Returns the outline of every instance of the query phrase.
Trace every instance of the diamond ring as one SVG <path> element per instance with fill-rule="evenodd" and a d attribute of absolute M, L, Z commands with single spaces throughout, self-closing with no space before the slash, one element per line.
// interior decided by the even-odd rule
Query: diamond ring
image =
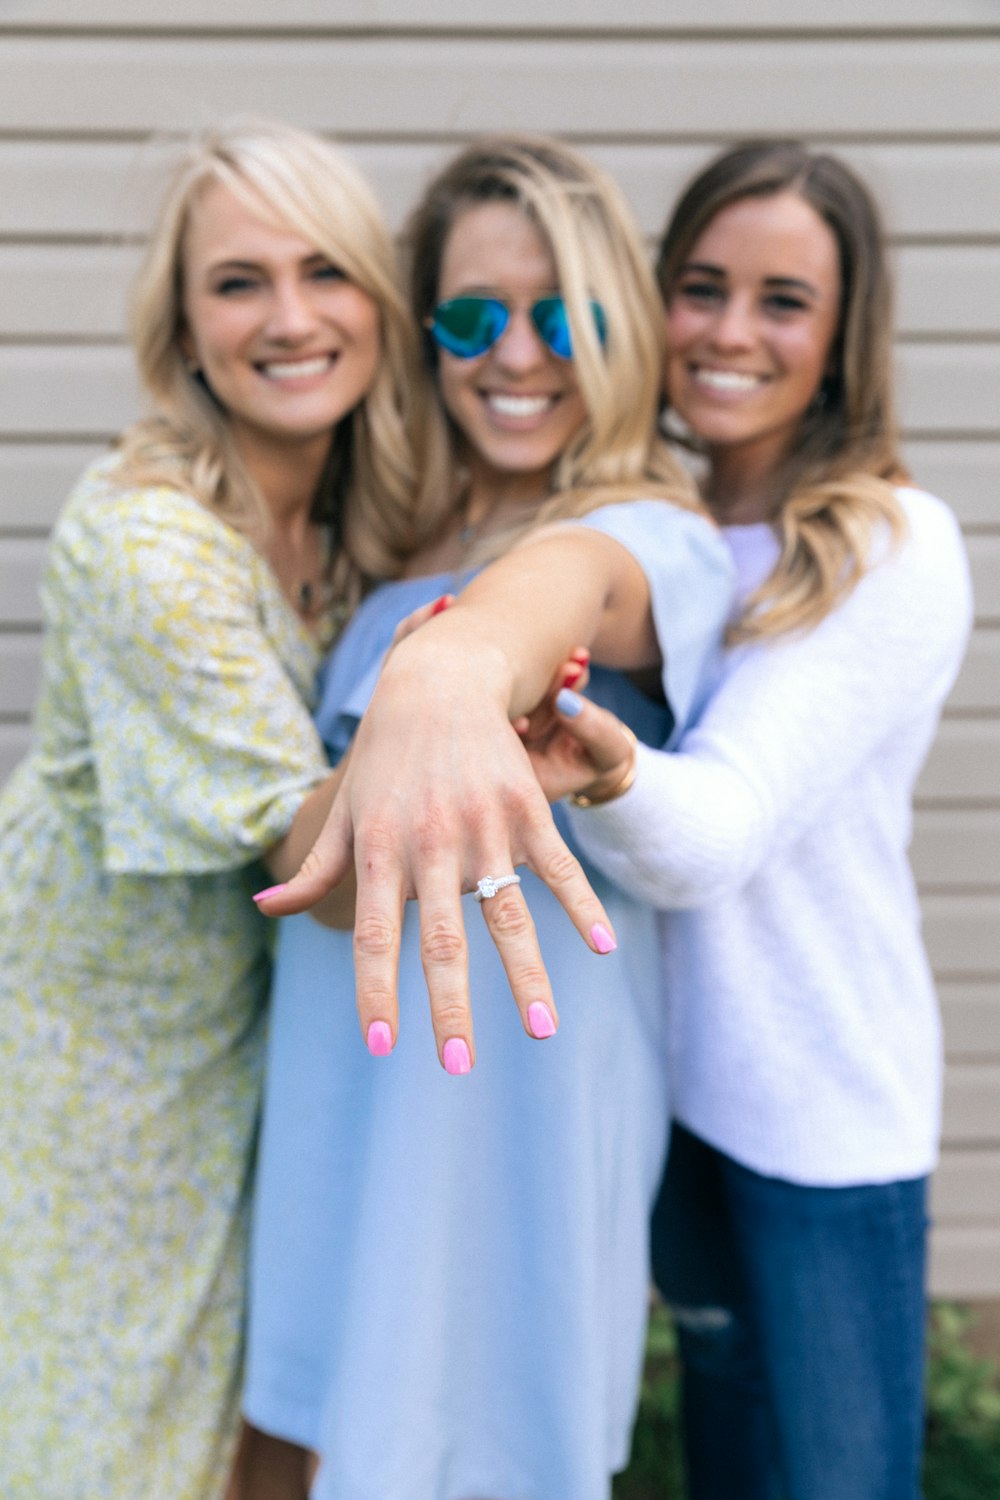
<path fill-rule="evenodd" d="M 474 893 L 474 899 L 478 902 L 494 898 L 503 888 L 521 884 L 521 877 L 516 874 L 511 874 L 498 877 L 486 876 L 480 880 Z"/>

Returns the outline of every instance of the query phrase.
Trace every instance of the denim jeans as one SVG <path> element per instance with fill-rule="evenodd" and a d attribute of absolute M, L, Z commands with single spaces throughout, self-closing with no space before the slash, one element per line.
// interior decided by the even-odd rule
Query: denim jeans
<path fill-rule="evenodd" d="M 683 1366 L 683 1424 L 691 1500 L 917 1500 L 922 1452 L 927 1179 L 848 1187 L 804 1187 L 749 1171 L 679 1126 L 674 1127 L 666 1173 L 653 1218 L 652 1253 L 655 1280 L 676 1318 Z"/>

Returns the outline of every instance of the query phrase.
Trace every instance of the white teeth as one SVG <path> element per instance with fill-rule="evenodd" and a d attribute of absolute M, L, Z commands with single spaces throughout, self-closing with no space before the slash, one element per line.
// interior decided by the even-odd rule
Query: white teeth
<path fill-rule="evenodd" d="M 268 362 L 261 367 L 268 378 L 279 380 L 303 378 L 321 374 L 327 369 L 330 363 L 330 356 L 323 355 L 296 361 Z"/>
<path fill-rule="evenodd" d="M 761 376 L 734 371 L 710 369 L 700 367 L 695 370 L 695 377 L 698 383 L 719 391 L 748 391 L 756 388 L 764 382 Z"/>
<path fill-rule="evenodd" d="M 488 405 L 501 415 L 517 418 L 527 418 L 541 415 L 549 408 L 552 398 L 545 396 L 520 396 L 496 393 L 487 395 Z"/>

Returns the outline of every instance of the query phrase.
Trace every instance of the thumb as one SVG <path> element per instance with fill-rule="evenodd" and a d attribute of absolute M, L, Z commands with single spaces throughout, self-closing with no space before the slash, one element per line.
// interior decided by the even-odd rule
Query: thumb
<path fill-rule="evenodd" d="M 314 906 L 353 870 L 353 845 L 347 828 L 337 816 L 336 803 L 315 843 L 295 875 L 285 884 L 272 887 L 254 897 L 256 903 L 266 916 L 277 917 L 300 913 Z"/>
<path fill-rule="evenodd" d="M 555 696 L 554 705 L 562 729 L 576 740 L 586 751 L 595 768 L 601 772 L 610 771 L 634 754 L 634 742 L 616 716 L 569 689 L 563 689 Z"/>

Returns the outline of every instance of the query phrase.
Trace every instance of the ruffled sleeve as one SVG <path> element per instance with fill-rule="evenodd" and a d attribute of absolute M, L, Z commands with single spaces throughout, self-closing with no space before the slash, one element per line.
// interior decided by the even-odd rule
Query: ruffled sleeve
<path fill-rule="evenodd" d="M 659 500 L 644 500 L 603 507 L 588 514 L 578 523 L 597 529 L 621 543 L 637 560 L 649 582 L 654 621 L 663 658 L 662 681 L 674 722 L 667 746 L 672 746 L 695 716 L 710 690 L 720 663 L 722 636 L 733 600 L 736 577 L 731 554 L 719 530 L 703 516 Z"/>
<path fill-rule="evenodd" d="M 68 507 L 55 535 L 43 593 L 49 625 L 57 634 L 78 681 L 96 782 L 105 869 L 114 873 L 204 873 L 249 864 L 284 835 L 307 792 L 328 769 L 306 702 L 317 664 L 316 653 L 285 606 L 269 571 L 249 543 L 187 495 L 165 488 L 128 491 L 93 486 Z"/>

